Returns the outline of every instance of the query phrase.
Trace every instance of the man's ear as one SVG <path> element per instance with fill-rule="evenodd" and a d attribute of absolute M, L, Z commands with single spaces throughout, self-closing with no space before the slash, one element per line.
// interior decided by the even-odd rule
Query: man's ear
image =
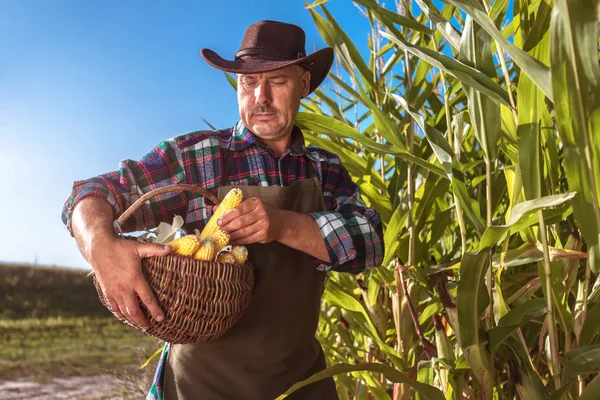
<path fill-rule="evenodd" d="M 310 71 L 306 71 L 302 76 L 302 88 L 301 97 L 304 98 L 308 95 L 310 91 L 310 87 L 311 75 Z"/>

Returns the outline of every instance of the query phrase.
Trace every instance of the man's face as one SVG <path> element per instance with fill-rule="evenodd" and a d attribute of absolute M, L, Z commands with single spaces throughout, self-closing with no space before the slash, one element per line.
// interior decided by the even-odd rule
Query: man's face
<path fill-rule="evenodd" d="M 310 82 L 310 72 L 304 71 L 300 66 L 291 66 L 278 70 L 264 73 L 244 75 L 238 74 L 238 80 L 237 93 L 240 116 L 245 126 L 249 129 L 266 144 L 272 146 L 276 143 L 283 143 L 284 148 L 280 149 L 281 145 L 276 148 L 279 152 L 283 152 L 288 142 L 299 107 L 301 98 L 308 95 Z"/>

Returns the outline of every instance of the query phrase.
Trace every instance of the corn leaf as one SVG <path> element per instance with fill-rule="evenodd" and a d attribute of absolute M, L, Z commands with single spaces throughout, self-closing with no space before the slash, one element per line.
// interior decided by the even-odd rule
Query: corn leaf
<path fill-rule="evenodd" d="M 593 380 L 589 383 L 587 385 L 585 389 L 581 394 L 579 397 L 579 400 L 593 400 L 597 399 L 598 395 L 599 392 L 600 394 L 600 374 L 598 374 Z"/>
<path fill-rule="evenodd" d="M 400 243 L 399 236 L 402 231 L 406 226 L 406 222 L 408 218 L 408 213 L 401 204 L 395 210 L 390 219 L 384 234 L 385 254 L 383 262 L 383 265 L 388 265 L 396 255 Z"/>
<path fill-rule="evenodd" d="M 551 79 L 549 68 L 507 40 L 498 30 L 488 16 L 482 5 L 477 0 L 441 0 L 444 2 L 460 8 L 473 18 L 485 31 L 497 41 L 510 56 L 515 63 L 519 66 L 524 73 L 528 75 L 531 79 L 544 93 L 548 98 L 553 99 L 552 88 L 550 84 Z"/>
<path fill-rule="evenodd" d="M 237 90 L 237 81 L 232 74 L 225 72 L 224 74 L 227 80 L 233 88 L 235 90 Z"/>
<path fill-rule="evenodd" d="M 441 164 L 452 183 L 452 190 L 461 203 L 463 210 L 475 228 L 479 235 L 482 235 L 485 229 L 485 225 L 478 209 L 476 202 L 468 194 L 461 169 L 455 158 L 452 150 L 445 139 L 440 132 L 426 123 L 421 115 L 411 109 L 405 99 L 400 96 L 395 94 L 390 94 L 406 111 L 417 123 L 422 130 Z"/>
<path fill-rule="evenodd" d="M 381 31 L 382 36 L 395 43 L 402 49 L 408 51 L 432 65 L 450 74 L 458 79 L 466 85 L 468 85 L 479 91 L 500 104 L 509 105 L 508 95 L 504 89 L 482 72 L 443 54 L 423 47 L 416 46 L 408 42 L 401 37 L 385 32 Z"/>
<path fill-rule="evenodd" d="M 534 318 L 545 315 L 545 313 L 547 306 L 545 299 L 531 299 L 511 310 L 499 320 L 497 326 L 488 331 L 489 342 L 488 347 L 489 351 L 493 351 L 501 344 L 503 340 L 511 334 L 518 328 Z"/>
<path fill-rule="evenodd" d="M 335 19 L 328 11 L 324 4 L 319 7 L 324 11 L 326 19 L 321 16 L 317 11 L 311 8 L 309 10 L 318 30 L 327 44 L 333 48 L 344 69 L 353 76 L 356 77 L 355 69 L 359 73 L 362 80 L 367 87 L 371 90 L 376 86 L 372 77 L 372 73 L 358 51 L 355 45 L 350 38 L 339 25 Z"/>
<path fill-rule="evenodd" d="M 371 11 L 381 19 L 387 19 L 392 22 L 399 25 L 412 30 L 425 33 L 432 33 L 431 29 L 421 24 L 414 20 L 401 15 L 395 12 L 393 12 L 382 7 L 373 0 L 354 0 L 354 2 L 362 5 L 366 8 Z"/>
<path fill-rule="evenodd" d="M 534 263 L 543 260 L 543 249 L 541 243 L 537 242 L 538 243 L 525 243 L 518 248 L 509 250 L 505 252 L 497 254 L 493 257 L 493 266 L 500 266 L 500 259 L 503 258 L 503 267 L 512 267 Z M 573 250 L 556 248 L 548 246 L 550 261 L 554 261 L 563 259 L 576 260 L 583 259 L 588 257 L 588 253 Z"/>
<path fill-rule="evenodd" d="M 327 3 L 330 0 L 317 0 L 310 4 L 307 4 L 305 0 L 306 7 L 304 8 L 306 9 L 312 9 L 323 4 Z"/>
<path fill-rule="evenodd" d="M 526 348 L 513 337 L 508 337 L 505 343 L 517 358 L 517 366 L 519 367 L 511 371 L 511 379 L 515 385 L 520 399 L 535 400 L 548 400 L 548 394 L 545 389 L 544 384 L 541 380 L 537 372 L 532 367 Z"/>
<path fill-rule="evenodd" d="M 328 285 L 324 293 L 324 297 L 329 304 L 341 307 L 346 310 L 356 312 L 362 315 L 365 319 L 371 336 L 377 343 L 382 351 L 386 353 L 398 368 L 402 363 L 397 352 L 390 346 L 383 341 L 378 332 L 368 312 L 363 304 L 347 293 L 340 288 L 332 285 Z"/>
<path fill-rule="evenodd" d="M 460 44 L 461 36 L 447 19 L 441 14 L 430 0 L 415 0 L 425 15 L 429 18 L 436 28 L 454 49 L 459 50 Z"/>
<path fill-rule="evenodd" d="M 579 375 L 586 375 L 592 373 L 600 372 L 600 345 L 596 344 L 597 345 L 591 345 L 581 346 L 574 350 L 569 351 L 565 355 L 567 359 L 564 363 L 563 380 L 567 381 Z"/>
<path fill-rule="evenodd" d="M 580 333 L 579 340 L 579 346 L 588 345 L 597 343 L 600 335 L 600 302 L 598 302 L 589 308 Z"/>
<path fill-rule="evenodd" d="M 404 384 L 412 388 L 425 399 L 436 400 L 444 400 L 443 394 L 436 388 L 409 378 L 403 373 L 384 364 L 374 363 L 359 363 L 354 365 L 346 364 L 338 364 L 330 367 L 318 373 L 303 381 L 296 383 L 287 391 L 275 400 L 281 400 L 303 387 L 320 380 L 341 374 L 358 371 L 367 371 L 376 372 L 382 374 L 390 381 Z"/>
<path fill-rule="evenodd" d="M 534 199 L 545 195 L 542 189 L 543 175 L 541 138 L 542 129 L 551 130 L 552 126 L 549 114 L 545 104 L 545 95 L 526 74 L 522 71 L 520 75 L 517 90 L 518 112 L 518 126 L 517 131 L 520 167 L 524 192 L 526 199 Z M 531 55 L 543 61 L 549 62 L 549 34 L 547 31 L 531 51 Z"/>
<path fill-rule="evenodd" d="M 520 221 L 522 218 L 535 211 L 549 207 L 559 206 L 575 197 L 575 192 L 548 196 L 519 203 L 513 207 L 509 218 L 506 225 L 492 226 L 487 228 L 480 242 L 480 249 L 493 246 L 499 238 Z"/>
<path fill-rule="evenodd" d="M 501 120 L 500 105 L 470 86 L 463 86 L 468 100 L 469 115 L 478 141 L 484 152 L 484 157 L 488 160 L 496 159 L 499 140 L 501 136 Z M 476 24 L 470 16 L 467 16 L 460 45 L 459 60 L 464 63 L 486 74 L 493 82 L 496 78 L 496 74 L 491 49 L 491 37 Z"/>
<path fill-rule="evenodd" d="M 600 76 L 600 66 L 598 62 L 598 8 L 593 0 L 556 0 L 551 25 L 552 44 L 551 49 L 552 83 L 556 99 L 555 105 L 559 131 L 563 141 L 566 172 L 570 188 L 578 193 L 573 203 L 575 219 L 582 232 L 590 254 L 590 264 L 594 272 L 600 272 Z"/>
<path fill-rule="evenodd" d="M 353 128 L 331 117 L 322 115 L 318 115 L 302 112 L 298 112 L 295 123 L 300 129 L 335 137 L 355 140 L 369 150 L 375 153 L 386 155 L 386 154 L 393 155 L 415 164 L 437 175 L 444 177 L 446 176 L 441 168 L 406 151 L 387 144 L 381 144 L 361 134 Z"/>
<path fill-rule="evenodd" d="M 489 252 L 485 250 L 478 253 L 466 253 L 463 257 L 460 267 L 460 280 L 457 291 L 456 304 L 460 329 L 460 343 L 466 358 L 477 379 L 483 387 L 484 393 L 483 398 L 491 398 L 490 384 L 493 388 L 493 379 L 491 375 L 489 355 L 485 345 L 484 334 L 480 328 L 480 317 L 490 301 L 484 281 L 486 273 L 489 267 Z"/>

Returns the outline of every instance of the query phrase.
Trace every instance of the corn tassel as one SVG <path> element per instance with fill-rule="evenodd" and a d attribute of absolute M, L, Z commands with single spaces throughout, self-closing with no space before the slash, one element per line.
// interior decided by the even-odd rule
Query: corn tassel
<path fill-rule="evenodd" d="M 200 235 L 200 239 L 201 241 L 208 237 L 209 237 L 219 229 L 217 221 L 220 217 L 228 211 L 238 206 L 243 200 L 243 193 L 239 188 L 235 188 L 230 190 L 219 205 L 217 207 L 214 213 L 207 224 L 202 231 Z"/>
<path fill-rule="evenodd" d="M 172 247 L 172 253 L 178 254 L 184 256 L 190 256 L 196 253 L 200 246 L 200 242 L 195 234 L 191 234 L 179 238 L 175 240 L 168 243 L 168 245 Z"/>
<path fill-rule="evenodd" d="M 194 258 L 198 260 L 207 261 L 213 261 L 215 256 L 217 252 L 217 247 L 215 243 L 211 238 L 208 238 L 203 240 L 200 244 L 199 248 L 195 254 L 194 253 Z"/>
<path fill-rule="evenodd" d="M 235 259 L 236 264 L 244 264 L 246 261 L 248 257 L 248 251 L 246 247 L 244 246 L 234 246 L 231 253 Z"/>

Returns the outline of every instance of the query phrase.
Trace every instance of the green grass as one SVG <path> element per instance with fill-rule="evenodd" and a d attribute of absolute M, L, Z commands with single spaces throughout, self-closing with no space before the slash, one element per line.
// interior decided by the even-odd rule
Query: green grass
<path fill-rule="evenodd" d="M 0 331 L 2 338 L 2 346 L 0 346 L 0 378 L 12 378 L 20 376 L 63 376 L 101 373 L 109 370 L 119 373 L 133 373 L 142 362 L 155 352 L 158 346 L 158 341 L 122 323 L 114 318 L 80 318 L 60 318 L 13 320 L 0 320 Z"/>
<path fill-rule="evenodd" d="M 88 271 L 48 267 L 37 267 L 0 264 L 0 380 L 26 376 L 42 380 L 58 376 L 82 375 L 110 373 L 133 381 L 143 379 L 147 381 L 153 374 L 155 361 L 142 371 L 138 368 L 159 346 L 158 340 L 124 324 L 112 316 L 102 305 L 98 299 L 91 277 L 86 277 Z"/>
<path fill-rule="evenodd" d="M 91 275 L 87 276 L 90 271 L 53 267 L 40 267 L 36 266 L 0 263 L 0 319 L 44 318 L 49 317 L 107 317 L 111 315 L 102 305 L 98 299 Z"/>

